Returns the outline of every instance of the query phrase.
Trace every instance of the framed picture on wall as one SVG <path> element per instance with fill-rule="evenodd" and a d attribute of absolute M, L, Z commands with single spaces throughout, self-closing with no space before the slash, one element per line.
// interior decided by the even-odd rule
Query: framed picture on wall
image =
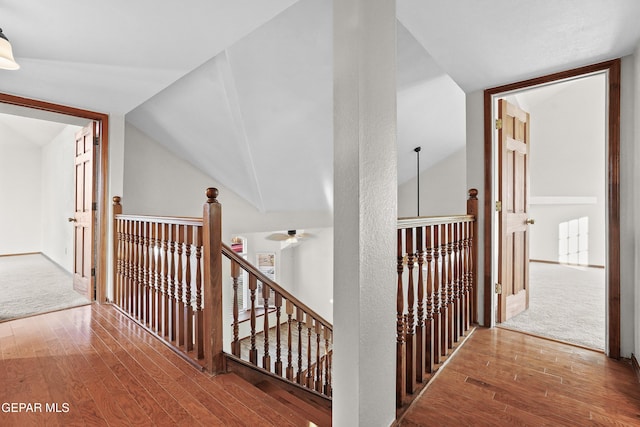
<path fill-rule="evenodd" d="M 260 272 L 270 279 L 274 281 L 276 277 L 275 270 L 275 253 L 257 253 L 257 265 Z"/>

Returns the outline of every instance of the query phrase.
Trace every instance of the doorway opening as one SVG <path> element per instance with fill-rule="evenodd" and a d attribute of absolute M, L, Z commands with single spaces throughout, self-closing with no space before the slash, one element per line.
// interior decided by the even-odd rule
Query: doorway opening
<path fill-rule="evenodd" d="M 522 90 L 500 96 L 531 114 L 529 174 L 528 215 L 535 222 L 529 226 L 528 288 L 529 304 L 527 309 L 507 319 L 500 318 L 500 311 L 497 320 L 501 326 L 602 351 L 605 347 L 605 294 L 606 202 L 605 171 L 606 75 L 602 72 L 540 87 Z"/>
<path fill-rule="evenodd" d="M 564 129 L 550 127 L 552 134 L 538 133 L 531 137 L 531 166 L 527 171 L 532 177 L 526 198 L 531 210 L 527 212 L 527 243 L 533 263 L 527 262 L 533 281 L 528 285 L 527 292 L 541 291 L 536 296 L 548 311 L 563 311 L 549 325 L 572 327 L 561 317 L 575 309 L 591 321 L 599 319 L 603 325 L 597 341 L 583 341 L 586 325 L 574 327 L 578 341 L 558 335 L 548 326 L 549 337 L 605 351 L 610 357 L 619 358 L 620 351 L 619 191 L 619 157 L 620 61 L 617 60 L 491 89 L 485 91 L 485 181 L 487 193 L 494 195 L 485 202 L 485 219 L 497 217 L 495 202 L 501 200 L 498 191 L 498 178 L 494 173 L 498 160 L 494 131 L 494 104 L 498 98 L 506 98 L 526 108 L 534 109 L 538 117 L 531 115 L 531 133 L 539 125 L 543 126 L 543 115 L 556 113 L 569 105 L 554 97 L 564 92 L 576 91 L 578 102 L 588 103 L 600 118 L 582 116 L 571 123 L 565 119 Z M 494 309 L 500 299 L 498 282 L 499 262 L 497 254 L 500 245 L 498 220 L 486 220 L 485 235 L 493 237 L 485 240 L 485 325 L 509 321 Z M 591 134 L 598 134 L 600 143 L 587 148 L 585 140 L 593 136 L 579 133 L 599 120 L 600 128 L 590 128 Z M 589 85 L 599 87 L 591 99 L 581 99 Z M 556 283 L 548 289 L 533 289 L 540 280 Z M 564 277 L 577 288 L 554 282 Z M 575 138 L 572 153 L 567 133 Z M 560 300 L 554 309 L 551 298 Z M 531 333 L 545 336 L 538 328 Z M 583 282 L 585 287 L 581 289 L 576 282 Z M 584 295 L 590 286 L 592 294 Z M 580 301 L 579 295 L 588 299 Z"/>
<path fill-rule="evenodd" d="M 107 199 L 108 141 L 108 116 L 104 114 L 0 93 L 0 113 L 15 123 L 38 123 L 55 131 L 59 129 L 61 138 L 67 136 L 71 139 L 70 156 L 77 155 L 79 129 L 89 123 L 97 131 L 90 141 L 95 153 L 95 158 L 90 167 L 85 169 L 83 182 L 91 181 L 91 189 L 86 191 L 92 213 L 86 227 L 92 231 L 92 236 L 87 238 L 83 255 L 86 260 L 85 271 L 90 272 L 85 294 L 88 300 L 102 302 L 106 301 L 106 278 L 107 212 L 108 206 Z M 49 258 L 63 270 L 69 271 L 69 263 L 73 272 L 79 259 L 73 243 L 78 240 L 74 235 L 74 228 L 77 235 L 78 211 L 74 212 L 74 202 L 77 206 L 77 194 L 74 194 L 74 180 L 77 180 L 78 168 L 74 168 L 74 158 L 70 157 L 67 169 L 48 158 L 34 167 L 55 169 L 46 173 L 38 170 L 43 183 L 39 191 L 46 195 L 47 200 L 42 202 L 41 217 L 45 219 L 39 224 L 52 248 L 44 248 L 41 241 L 31 242 L 29 250 L 20 250 L 19 246 L 8 248 L 3 252 L 10 254 L 33 252 L 48 253 Z M 54 191 L 63 191 L 60 186 L 69 180 L 70 175 L 72 184 L 64 194 L 48 194 Z M 59 146 L 51 148 L 53 155 L 61 156 L 68 150 Z M 14 215 L 16 209 L 23 209 L 15 206 L 4 206 L 5 214 Z M 44 178 L 46 174 L 55 178 L 57 185 L 48 186 L 49 182 Z M 38 197 L 38 194 L 26 194 L 27 204 L 30 197 Z M 32 200 L 33 210 L 40 200 Z M 21 237 L 19 233 L 12 238 L 19 241 Z M 50 154 L 40 153 L 40 157 L 46 157 Z M 4 184 L 19 186 L 18 182 Z M 53 216 L 47 214 L 54 209 Z M 59 205 L 53 209 L 52 203 Z"/>

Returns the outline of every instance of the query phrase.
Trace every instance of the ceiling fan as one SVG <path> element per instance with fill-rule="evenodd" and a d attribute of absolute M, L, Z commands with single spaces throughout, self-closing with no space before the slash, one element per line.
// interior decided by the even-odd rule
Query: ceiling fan
<path fill-rule="evenodd" d="M 289 230 L 285 233 L 274 233 L 266 237 L 266 239 L 276 241 L 280 241 L 285 242 L 290 244 L 292 243 L 296 243 L 300 240 L 308 238 L 313 237 L 313 235 L 308 233 L 304 233 L 304 230 Z"/>

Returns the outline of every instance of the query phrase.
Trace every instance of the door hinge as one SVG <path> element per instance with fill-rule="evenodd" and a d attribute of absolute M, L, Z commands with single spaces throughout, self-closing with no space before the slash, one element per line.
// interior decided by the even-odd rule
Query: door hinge
<path fill-rule="evenodd" d="M 91 271 L 91 277 L 95 277 L 96 273 L 96 269 L 94 268 L 92 268 Z"/>
<path fill-rule="evenodd" d="M 94 141 L 93 139 L 94 145 L 99 145 L 100 140 L 99 136 L 94 136 Z"/>
<path fill-rule="evenodd" d="M 500 129 L 502 129 L 502 119 L 496 119 L 495 124 L 495 128 L 499 130 Z"/>
<path fill-rule="evenodd" d="M 97 211 L 97 202 L 92 202 L 92 211 Z"/>
<path fill-rule="evenodd" d="M 501 212 L 502 210 L 502 205 L 501 201 L 496 201 L 495 204 L 495 209 L 497 212 Z"/>
<path fill-rule="evenodd" d="M 495 293 L 500 294 L 502 294 L 502 285 L 500 283 L 496 283 L 495 286 Z"/>

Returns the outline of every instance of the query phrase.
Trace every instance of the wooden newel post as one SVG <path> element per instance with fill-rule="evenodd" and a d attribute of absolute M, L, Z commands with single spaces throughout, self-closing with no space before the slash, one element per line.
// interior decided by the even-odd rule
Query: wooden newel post
<path fill-rule="evenodd" d="M 112 281 L 113 285 L 113 299 L 116 304 L 120 303 L 121 289 L 121 282 L 120 277 L 122 266 L 119 257 L 120 244 L 119 231 L 119 225 L 116 216 L 122 213 L 122 205 L 120 204 L 121 198 L 120 196 L 113 196 L 113 239 L 112 243 L 113 251 L 112 267 L 113 269 Z"/>
<path fill-rule="evenodd" d="M 208 188 L 206 192 L 207 200 L 203 207 L 204 283 L 204 351 L 207 370 L 212 373 L 218 373 L 224 371 L 223 354 L 223 328 L 222 278 L 221 204 L 217 200 L 218 192 L 217 188 Z"/>
<path fill-rule="evenodd" d="M 471 267 L 470 290 L 472 294 L 471 301 L 471 320 L 474 324 L 478 322 L 477 315 L 477 296 L 478 282 L 477 278 L 478 264 L 478 238 L 477 240 L 478 232 L 478 189 L 473 188 L 468 191 L 469 196 L 467 202 L 467 215 L 474 215 L 474 220 L 471 224 L 471 229 L 469 234 L 470 244 L 470 257 Z"/>

